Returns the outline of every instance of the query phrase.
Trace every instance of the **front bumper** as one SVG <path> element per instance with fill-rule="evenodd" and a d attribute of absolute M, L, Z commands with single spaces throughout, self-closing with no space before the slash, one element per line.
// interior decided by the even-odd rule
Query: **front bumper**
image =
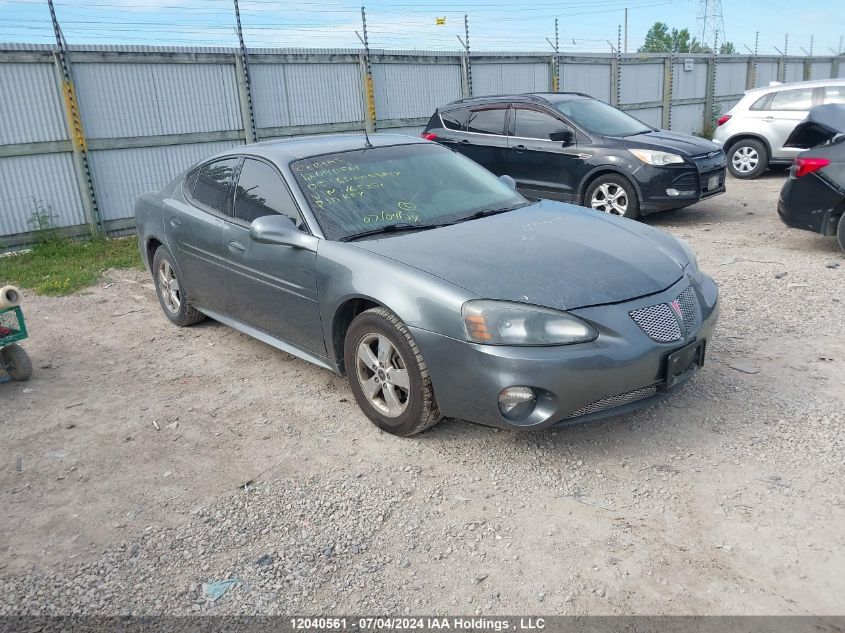
<path fill-rule="evenodd" d="M 640 167 L 634 174 L 641 196 L 641 212 L 646 213 L 686 207 L 706 198 L 726 192 L 726 161 L 724 152 L 720 152 L 712 158 L 703 157 L 693 158 L 694 164 L 672 165 L 662 167 L 647 165 Z M 715 186 L 710 186 L 711 177 L 715 179 Z M 668 190 L 674 190 L 678 194 L 670 195 Z"/>
<path fill-rule="evenodd" d="M 666 359 L 669 354 L 695 341 L 711 339 L 718 316 L 718 290 L 712 279 L 702 274 L 702 284 L 693 284 L 701 313 L 698 329 L 671 343 L 657 343 L 645 334 L 629 315 L 630 311 L 675 300 L 692 282 L 685 277 L 661 293 L 615 305 L 572 310 L 571 313 L 590 321 L 599 331 L 599 337 L 590 343 L 549 347 L 524 347 L 479 345 L 446 337 L 426 330 L 410 328 L 428 367 L 440 411 L 445 416 L 502 428 L 540 429 L 559 424 L 576 423 L 623 413 L 654 403 L 680 388 L 690 377 L 691 371 L 670 387 L 666 382 Z M 518 422 L 509 421 L 499 412 L 498 397 L 502 389 L 512 386 L 530 386 L 538 393 L 536 408 L 526 419 Z"/>

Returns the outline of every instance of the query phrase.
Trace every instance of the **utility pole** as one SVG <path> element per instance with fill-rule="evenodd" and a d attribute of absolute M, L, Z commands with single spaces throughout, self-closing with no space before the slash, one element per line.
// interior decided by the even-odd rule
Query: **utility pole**
<path fill-rule="evenodd" d="M 628 54 L 628 9 L 627 6 L 624 10 L 624 53 Z"/>
<path fill-rule="evenodd" d="M 361 40 L 364 47 L 363 65 L 364 83 L 364 88 L 366 107 L 366 115 L 365 128 L 369 132 L 375 132 L 377 128 L 376 119 L 376 111 L 374 93 L 374 87 L 368 40 L 368 36 L 365 7 L 362 5 L 361 10 L 363 39 Z"/>
<path fill-rule="evenodd" d="M 79 105 L 76 96 L 66 41 L 56 16 L 53 0 L 48 0 L 48 5 L 58 49 L 55 53 L 56 67 L 59 77 L 60 86 L 64 99 L 66 121 L 73 149 L 73 162 L 87 220 L 92 237 L 103 232 L 87 149 L 87 143 L 84 133 Z"/>
<path fill-rule="evenodd" d="M 473 97 L 472 78 L 472 72 L 470 56 L 470 45 L 468 21 L 468 14 L 464 14 L 465 38 L 461 40 L 460 36 L 457 36 L 465 50 L 464 67 L 464 74 L 466 87 L 465 91 L 467 97 Z"/>
<path fill-rule="evenodd" d="M 257 136 L 255 122 L 253 103 L 251 92 L 251 82 L 248 63 L 247 52 L 243 35 L 238 0 L 233 0 L 235 12 L 237 32 L 240 47 L 239 64 L 239 92 L 240 92 L 244 122 L 245 139 L 247 143 L 252 143 L 257 141 Z"/>

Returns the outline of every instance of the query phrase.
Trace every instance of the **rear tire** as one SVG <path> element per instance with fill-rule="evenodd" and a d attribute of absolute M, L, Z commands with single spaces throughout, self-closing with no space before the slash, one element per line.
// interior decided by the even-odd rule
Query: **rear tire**
<path fill-rule="evenodd" d="M 351 390 L 361 410 L 379 428 L 394 435 L 405 437 L 419 433 L 439 422 L 442 417 L 437 406 L 428 370 L 420 352 L 406 325 L 393 313 L 381 306 L 363 312 L 352 321 L 346 334 L 344 348 L 344 363 Z"/>
<path fill-rule="evenodd" d="M 182 327 L 189 326 L 204 320 L 205 316 L 191 305 L 189 296 L 175 265 L 171 255 L 164 246 L 158 246 L 153 258 L 152 273 L 157 296 L 162 309 L 169 320 L 176 325 Z"/>
<path fill-rule="evenodd" d="M 609 214 L 632 219 L 639 218 L 639 200 L 635 188 L 624 176 L 613 174 L 608 174 L 599 177 L 590 183 L 584 194 L 583 205 Z"/>
<path fill-rule="evenodd" d="M 845 214 L 844 212 L 839 221 L 837 232 L 837 238 L 840 248 L 845 252 Z"/>
<path fill-rule="evenodd" d="M 31 360 L 27 353 L 22 347 L 14 343 L 0 349 L 0 363 L 5 370 L 14 381 L 23 381 L 27 380 L 31 377 L 33 369 Z"/>
<path fill-rule="evenodd" d="M 760 141 L 753 139 L 741 139 L 731 145 L 727 157 L 727 163 L 728 169 L 732 176 L 739 179 L 751 179 L 759 177 L 767 168 L 769 159 L 768 152 L 764 144 Z"/>

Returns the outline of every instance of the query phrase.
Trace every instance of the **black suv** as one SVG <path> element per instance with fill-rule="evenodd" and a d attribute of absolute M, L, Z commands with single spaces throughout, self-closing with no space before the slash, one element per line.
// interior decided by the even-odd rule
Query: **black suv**
<path fill-rule="evenodd" d="M 717 145 L 704 138 L 652 128 L 610 105 L 580 93 L 537 93 L 524 95 L 492 96 L 460 100 L 439 108 L 429 121 L 421 137 L 446 145 L 471 158 L 498 175 L 509 175 L 515 180 L 520 191 L 529 196 L 560 200 L 631 218 L 651 212 L 688 206 L 702 199 L 725 191 L 725 154 Z"/>

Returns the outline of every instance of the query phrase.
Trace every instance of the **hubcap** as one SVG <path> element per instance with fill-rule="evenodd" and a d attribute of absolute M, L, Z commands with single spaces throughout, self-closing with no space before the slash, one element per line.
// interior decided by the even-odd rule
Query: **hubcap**
<path fill-rule="evenodd" d="M 170 312 L 175 313 L 179 311 L 181 303 L 181 297 L 180 286 L 174 270 L 168 261 L 161 260 L 158 271 L 158 283 L 160 296 L 165 306 Z"/>
<path fill-rule="evenodd" d="M 739 148 L 733 153 L 732 160 L 732 165 L 736 171 L 743 173 L 747 173 L 754 170 L 757 166 L 759 162 L 759 156 L 757 151 L 751 147 L 744 146 Z"/>
<path fill-rule="evenodd" d="M 625 216 L 628 208 L 628 199 L 627 194 L 622 187 L 614 183 L 602 183 L 594 192 L 591 199 L 591 208 L 601 211 L 621 216 Z"/>
<path fill-rule="evenodd" d="M 398 417 L 406 410 L 410 396 L 410 387 L 407 367 L 397 348 L 384 336 L 377 334 L 370 334 L 363 337 L 358 344 L 356 364 L 356 375 L 364 394 L 375 409 L 387 417 Z"/>

